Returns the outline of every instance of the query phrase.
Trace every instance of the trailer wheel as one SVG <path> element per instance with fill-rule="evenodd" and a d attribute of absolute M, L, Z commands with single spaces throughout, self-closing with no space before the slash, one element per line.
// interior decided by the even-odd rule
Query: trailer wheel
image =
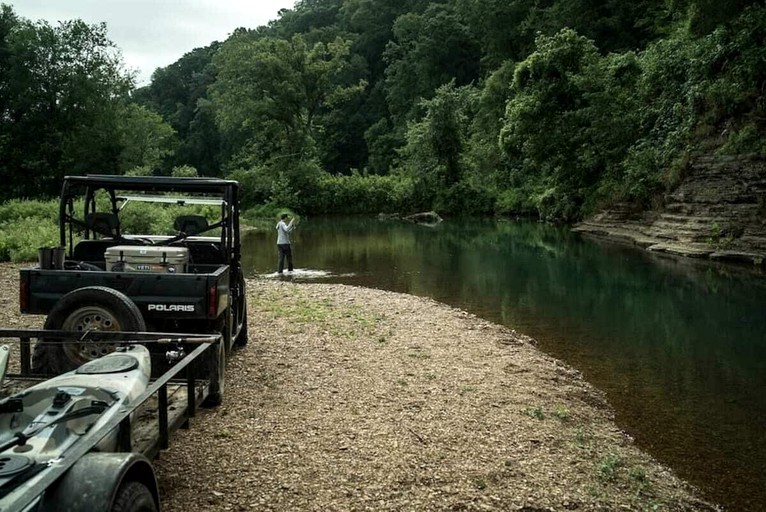
<path fill-rule="evenodd" d="M 63 296 L 50 312 L 44 325 L 45 329 L 79 331 L 97 330 L 102 331 L 146 331 L 146 326 L 138 307 L 123 293 L 107 287 L 93 286 L 77 289 Z M 116 346 L 114 343 L 100 343 L 85 341 L 69 341 L 40 339 L 35 346 L 32 361 L 32 371 L 36 373 L 48 373 L 59 374 L 73 369 L 85 363 L 114 351 Z"/>
<path fill-rule="evenodd" d="M 40 489 L 41 495 L 40 505 L 33 507 L 36 512 L 84 512 L 156 512 L 161 508 L 155 472 L 151 464 L 144 456 L 134 452 L 90 452 L 77 459 L 67 471 L 47 487 Z"/>
<path fill-rule="evenodd" d="M 158 512 L 151 491 L 143 484 L 136 481 L 129 481 L 122 484 L 118 490 L 110 512 Z"/>

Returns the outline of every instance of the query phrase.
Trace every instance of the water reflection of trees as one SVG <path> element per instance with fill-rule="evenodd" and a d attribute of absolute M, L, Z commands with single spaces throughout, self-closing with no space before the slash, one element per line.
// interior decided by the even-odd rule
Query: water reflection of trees
<path fill-rule="evenodd" d="M 433 228 L 398 222 L 381 222 L 374 219 L 343 218 L 315 220 L 295 232 L 298 262 L 340 274 L 353 273 L 366 276 L 364 284 L 424 295 L 477 312 L 512 326 L 550 325 L 553 329 L 588 333 L 588 344 L 602 351 L 635 351 L 645 356 L 720 361 L 717 372 L 741 357 L 746 375 L 752 376 L 764 369 L 752 359 L 762 360 L 765 328 L 759 307 L 766 295 L 763 278 L 709 267 L 699 267 L 674 260 L 659 259 L 628 247 L 585 240 L 565 228 L 529 222 L 497 222 L 486 219 L 443 223 Z M 273 268 L 273 243 L 267 235 L 259 243 L 269 247 L 259 267 Z"/>

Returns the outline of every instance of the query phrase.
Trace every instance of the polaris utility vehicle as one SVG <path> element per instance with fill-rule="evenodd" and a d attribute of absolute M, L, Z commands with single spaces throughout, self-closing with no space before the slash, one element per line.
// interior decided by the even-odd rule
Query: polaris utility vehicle
<path fill-rule="evenodd" d="M 47 315 L 44 329 L 79 332 L 102 331 L 172 332 L 201 334 L 220 333 L 222 341 L 217 350 L 212 350 L 208 363 L 214 372 L 207 404 L 216 405 L 222 402 L 226 354 L 232 346 L 244 346 L 247 342 L 245 283 L 240 260 L 239 205 L 237 181 L 208 178 L 141 177 L 89 175 L 65 177 L 62 189 L 59 215 L 60 247 L 41 248 L 39 266 L 20 271 L 20 304 L 22 313 Z M 90 341 L 84 336 L 73 341 L 43 340 L 35 345 L 32 361 L 32 372 L 43 374 L 61 374 L 113 351 L 116 344 Z M 152 362 L 158 373 L 162 372 L 163 357 L 153 353 Z M 138 233 L 141 225 L 153 232 Z"/>

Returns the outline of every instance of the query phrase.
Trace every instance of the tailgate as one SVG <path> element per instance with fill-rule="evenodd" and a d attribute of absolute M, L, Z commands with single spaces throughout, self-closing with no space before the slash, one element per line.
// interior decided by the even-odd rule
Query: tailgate
<path fill-rule="evenodd" d="M 89 286 L 103 286 L 122 292 L 138 306 L 145 318 L 181 319 L 202 318 L 216 318 L 228 304 L 228 286 L 229 266 L 222 266 L 213 273 L 203 274 L 129 272 L 23 269 L 20 275 L 20 304 L 22 313 L 35 314 L 48 314 L 63 295 L 77 289 Z"/>

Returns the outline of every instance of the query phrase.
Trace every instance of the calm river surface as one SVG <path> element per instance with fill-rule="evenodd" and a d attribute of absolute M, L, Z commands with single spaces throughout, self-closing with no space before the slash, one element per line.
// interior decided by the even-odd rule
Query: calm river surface
<path fill-rule="evenodd" d="M 352 284 L 430 297 L 537 338 L 540 349 L 580 369 L 588 381 L 606 392 L 617 413 L 617 423 L 645 449 L 728 510 L 766 510 L 766 276 L 653 256 L 640 250 L 586 239 L 563 228 L 528 222 L 519 223 L 488 220 L 445 222 L 434 228 L 372 219 L 309 219 L 292 236 L 297 273 L 288 279 Z M 276 268 L 276 233 L 250 232 L 244 240 L 245 267 L 250 275 L 270 275 Z"/>

